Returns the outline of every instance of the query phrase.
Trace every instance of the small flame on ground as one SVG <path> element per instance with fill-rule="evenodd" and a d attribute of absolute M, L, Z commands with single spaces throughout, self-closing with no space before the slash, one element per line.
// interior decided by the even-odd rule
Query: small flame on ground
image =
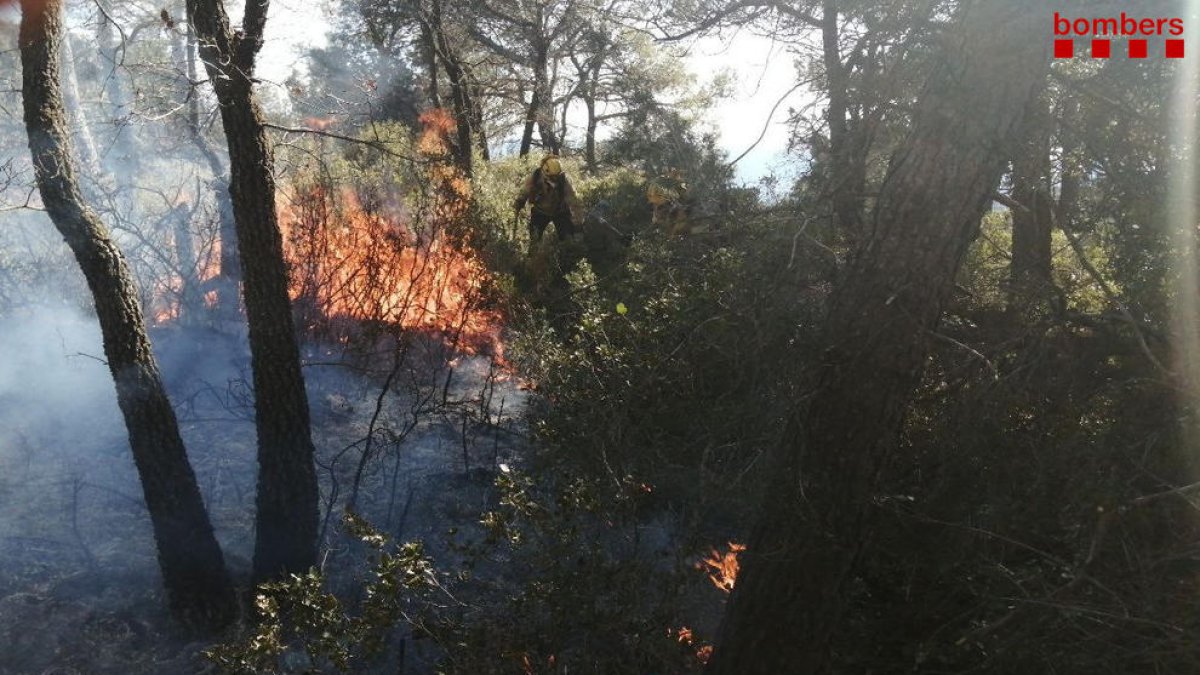
<path fill-rule="evenodd" d="M 711 549 L 709 556 L 701 560 L 696 564 L 696 568 L 707 572 L 710 581 L 719 589 L 727 593 L 733 590 L 739 570 L 738 554 L 746 549 L 745 545 L 729 541 L 727 551 L 722 553 L 718 548 Z"/>
<path fill-rule="evenodd" d="M 682 626 L 676 631 L 669 628 L 667 632 L 668 636 L 674 635 L 679 643 L 684 646 L 693 648 L 695 658 L 702 663 L 707 663 L 712 653 L 713 649 L 712 645 L 706 644 L 696 646 L 696 638 L 692 629 L 686 626 Z"/>

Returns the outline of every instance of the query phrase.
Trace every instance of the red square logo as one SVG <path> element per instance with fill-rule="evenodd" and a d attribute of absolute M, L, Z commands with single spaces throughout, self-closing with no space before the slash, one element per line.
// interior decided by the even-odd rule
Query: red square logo
<path fill-rule="evenodd" d="M 1148 53 L 1147 41 L 1143 39 L 1131 39 L 1129 42 L 1129 58 L 1146 58 Z"/>
<path fill-rule="evenodd" d="M 1054 56 L 1056 59 L 1063 58 L 1073 58 L 1073 39 L 1056 39 L 1054 42 Z"/>
<path fill-rule="evenodd" d="M 1165 42 L 1165 54 L 1166 58 L 1184 58 L 1184 39 L 1167 39 Z"/>
<path fill-rule="evenodd" d="M 1093 39 L 1091 45 L 1091 54 L 1092 58 L 1101 59 L 1105 59 L 1110 58 L 1111 52 L 1111 42 L 1107 39 Z"/>

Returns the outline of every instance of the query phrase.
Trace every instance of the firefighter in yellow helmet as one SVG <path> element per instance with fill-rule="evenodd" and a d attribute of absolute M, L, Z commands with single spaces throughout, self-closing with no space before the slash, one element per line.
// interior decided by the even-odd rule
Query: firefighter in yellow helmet
<path fill-rule="evenodd" d="M 520 212 L 527 201 L 531 206 L 530 227 L 530 246 L 531 250 L 541 239 L 548 224 L 553 223 L 560 240 L 571 236 L 576 232 L 571 211 L 579 207 L 579 200 L 567 176 L 563 171 L 559 158 L 554 155 L 549 155 L 542 160 L 540 165 L 525 182 L 523 187 L 513 204 L 515 210 Z"/>
<path fill-rule="evenodd" d="M 652 224 L 666 231 L 669 236 L 676 236 L 690 233 L 690 206 L 688 202 L 688 185 L 683 179 L 682 172 L 677 169 L 670 169 L 648 183 L 646 198 L 653 208 Z"/>

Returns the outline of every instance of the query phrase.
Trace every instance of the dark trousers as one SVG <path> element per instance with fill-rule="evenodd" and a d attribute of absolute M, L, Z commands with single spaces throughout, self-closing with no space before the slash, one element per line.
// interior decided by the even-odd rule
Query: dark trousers
<path fill-rule="evenodd" d="M 530 233 L 530 245 L 534 246 L 540 242 L 547 227 L 551 222 L 555 225 L 557 236 L 560 241 L 575 234 L 575 230 L 570 210 L 551 216 L 532 209 L 529 223 Z"/>

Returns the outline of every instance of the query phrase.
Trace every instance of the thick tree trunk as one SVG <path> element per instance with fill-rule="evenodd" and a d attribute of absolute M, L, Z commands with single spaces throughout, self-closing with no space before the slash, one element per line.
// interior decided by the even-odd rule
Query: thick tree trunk
<path fill-rule="evenodd" d="M 863 236 L 863 208 L 866 178 L 866 157 L 869 143 L 866 126 L 860 119 L 853 127 L 848 118 L 850 111 L 850 85 L 847 66 L 842 62 L 840 51 L 839 9 L 837 0 L 823 0 L 821 25 L 823 63 L 829 100 L 826 116 L 830 139 L 829 195 L 835 224 L 852 247 L 860 244 Z"/>
<path fill-rule="evenodd" d="M 37 182 L 47 213 L 73 252 L 92 292 L 101 329 L 107 361 L 115 382 L 119 406 L 124 417 L 153 528 L 168 601 L 175 615 L 193 627 L 218 630 L 236 617 L 236 605 L 231 584 L 178 429 L 176 418 L 163 386 L 147 335 L 134 281 L 124 259 L 95 213 L 83 203 L 70 153 L 70 140 L 60 88 L 58 57 L 63 31 L 63 0 L 23 0 L 20 34 L 25 119 Z"/>
<path fill-rule="evenodd" d="M 196 326 L 200 321 L 204 312 L 203 294 L 204 290 L 198 277 L 199 266 L 192 237 L 191 224 L 192 211 L 183 204 L 172 209 L 165 217 L 172 225 L 175 257 L 180 279 L 179 304 L 179 313 L 178 320 L 182 326 Z"/>
<path fill-rule="evenodd" d="M 1012 211 L 1012 256 L 1010 270 L 1011 291 L 1014 300 L 1032 299 L 1045 293 L 1052 283 L 1052 235 L 1054 200 L 1050 188 L 1050 146 L 1051 124 L 1044 102 L 1038 97 L 1031 101 L 1027 114 L 1026 137 L 1019 146 L 1013 162 L 1013 198 L 1026 208 Z"/>
<path fill-rule="evenodd" d="M 533 63 L 534 79 L 534 92 L 526 122 L 528 130 L 531 121 L 536 124 L 543 148 L 548 152 L 559 153 L 559 139 L 555 136 L 553 107 L 553 95 L 549 73 L 549 46 L 540 42 L 534 45 Z"/>
<path fill-rule="evenodd" d="M 200 53 L 216 92 L 229 150 L 231 170 L 230 186 L 243 279 L 243 291 L 251 344 L 259 465 L 254 573 L 256 582 L 271 579 L 285 573 L 301 573 L 316 563 L 318 496 L 308 405 L 289 300 L 286 269 L 276 211 L 272 155 L 253 88 L 254 58 L 261 46 L 267 8 L 267 0 L 251 0 L 247 5 L 244 31 L 233 34 L 222 0 L 188 0 L 189 19 L 200 40 Z"/>
<path fill-rule="evenodd" d="M 543 72 L 534 83 L 539 92 L 538 99 L 539 104 L 536 114 L 537 126 L 543 148 L 548 152 L 557 154 L 561 150 L 560 141 L 555 131 L 551 87 L 547 76 Z"/>
<path fill-rule="evenodd" d="M 1060 174 L 1060 189 L 1055 211 L 1059 225 L 1066 230 L 1072 230 L 1078 203 L 1080 190 L 1083 176 L 1078 155 L 1081 145 L 1075 131 L 1079 107 L 1078 100 L 1071 99 L 1066 102 L 1056 127 L 1061 153 L 1059 170 Z"/>
<path fill-rule="evenodd" d="M 231 202 L 228 177 L 219 176 L 212 182 L 217 199 L 220 249 L 219 266 L 216 283 L 217 305 L 217 315 L 224 320 L 238 319 L 240 310 L 241 262 L 238 248 L 236 223 Z"/>
<path fill-rule="evenodd" d="M 455 162 L 467 177 L 471 176 L 473 171 L 473 148 L 474 136 L 472 123 L 474 106 L 470 94 L 470 88 L 465 71 L 455 57 L 444 57 L 443 63 L 450 85 L 453 112 L 456 125 L 454 145 Z"/>
<path fill-rule="evenodd" d="M 944 36 L 948 46 L 929 77 L 909 136 L 893 160 L 875 208 L 870 233 L 833 296 L 824 336 L 825 350 L 815 392 L 802 416 L 792 422 L 758 523 L 751 536 L 708 672 L 719 674 L 826 673 L 833 668 L 831 644 L 843 625 L 848 587 L 861 560 L 871 557 L 876 498 L 885 490 L 889 466 L 894 462 L 906 404 L 922 375 L 931 330 L 935 328 L 961 260 L 1004 164 L 1001 153 L 1045 69 L 1044 39 L 1022 39 L 1014 50 L 1011 35 L 1040 36 L 1050 17 L 1030 0 L 1014 4 L 983 1 L 963 5 L 958 32 Z"/>

